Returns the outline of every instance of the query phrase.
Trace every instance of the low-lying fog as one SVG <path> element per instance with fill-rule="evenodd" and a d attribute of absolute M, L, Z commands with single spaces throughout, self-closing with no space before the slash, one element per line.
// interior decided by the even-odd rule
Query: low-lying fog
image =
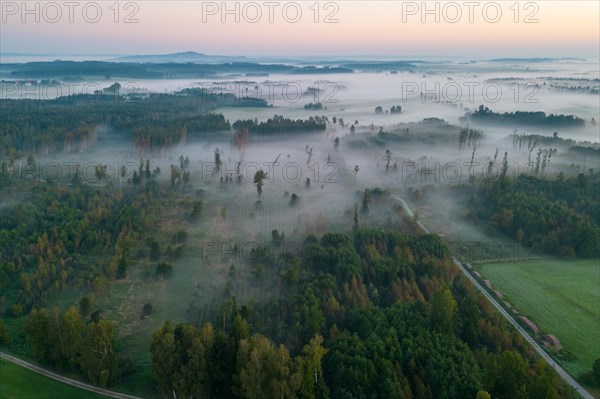
<path fill-rule="evenodd" d="M 189 157 L 189 169 L 192 175 L 190 194 L 204 190 L 203 200 L 214 229 L 211 234 L 226 239 L 245 237 L 252 239 L 268 239 L 273 228 L 285 232 L 286 236 L 299 238 L 324 227 L 350 228 L 353 223 L 353 209 L 356 204 L 360 209 L 363 189 L 379 187 L 404 198 L 410 191 L 432 186 L 443 190 L 429 193 L 429 204 L 435 203 L 435 195 L 445 197 L 444 187 L 469 182 L 470 175 L 478 178 L 487 173 L 488 164 L 496 157 L 493 173 L 498 174 L 504 153 L 508 153 L 509 175 L 527 171 L 529 153 L 527 149 L 514 150 L 510 136 L 499 138 L 484 136 L 476 150 L 472 165 L 473 147 L 459 149 L 458 141 L 459 129 L 438 120 L 425 123 L 392 125 L 384 127 L 393 137 L 410 138 L 406 141 L 378 138 L 379 129 L 361 125 L 352 135 L 347 127 L 329 125 L 326 132 L 291 134 L 272 136 L 250 136 L 249 143 L 242 151 L 231 144 L 233 133 L 225 132 L 212 135 L 210 139 L 176 146 L 159 154 L 142 154 L 137 152 L 128 141 L 118 138 L 101 128 L 97 143 L 85 152 L 39 156 L 35 159 L 45 166 L 49 177 L 60 167 L 63 177 L 71 172 L 73 163 L 82 164 L 83 182 L 95 184 L 94 165 L 99 163 L 108 165 L 108 175 L 115 185 L 124 183 L 118 174 L 122 165 L 127 167 L 127 180 L 138 167 L 140 158 L 151 159 L 151 168 L 161 167 L 160 179 L 167 183 L 170 177 L 169 165 L 179 165 L 179 156 Z M 550 161 L 546 172 L 561 170 L 569 171 L 572 163 L 585 164 L 585 168 L 598 168 L 598 160 L 583 160 L 569 154 L 560 146 Z M 390 215 L 389 208 L 379 211 L 374 206 L 374 212 L 360 216 L 361 223 L 383 224 Z M 259 167 L 268 173 L 261 198 L 262 207 L 257 207 L 257 191 L 252 180 Z M 214 151 L 218 147 L 223 165 L 218 173 L 214 169 Z M 238 161 L 243 179 L 241 184 L 234 182 Z M 299 197 L 297 206 L 290 206 L 291 196 L 295 192 Z M 227 207 L 227 220 L 220 220 L 220 209 Z M 335 137 L 340 137 L 340 148 L 335 148 Z M 387 167 L 386 150 L 390 151 L 390 161 Z M 305 183 L 310 178 L 310 187 Z"/>
<path fill-rule="evenodd" d="M 468 110 L 473 110 L 482 104 L 497 112 L 530 111 L 543 111 L 549 114 L 573 114 L 588 120 L 600 120 L 598 101 L 600 90 L 600 74 L 597 62 L 570 60 L 559 60 L 551 62 L 518 63 L 512 62 L 420 63 L 414 71 L 360 72 L 349 74 L 272 75 L 263 77 L 230 76 L 219 79 L 190 80 L 186 79 L 137 80 L 113 78 L 105 80 L 74 82 L 35 88 L 2 84 L 2 98 L 53 98 L 58 94 L 85 92 L 91 93 L 97 89 L 107 87 L 118 81 L 122 86 L 122 93 L 171 92 L 192 87 L 203 87 L 216 92 L 226 92 L 241 96 L 259 97 L 272 104 L 274 108 L 227 108 L 219 109 L 230 121 L 245 118 L 264 120 L 276 113 L 295 118 L 301 118 L 316 114 L 335 115 L 350 123 L 356 120 L 362 125 L 384 126 L 401 122 L 415 122 L 428 117 L 437 117 L 454 124 L 464 124 L 458 120 Z M 598 142 L 598 126 L 588 123 L 585 127 L 559 132 L 563 137 Z M 512 132 L 512 128 L 485 126 L 487 136 L 503 137 Z M 401 105 L 403 112 L 399 114 L 375 114 L 374 109 L 379 106 L 386 110 L 395 105 Z M 304 104 L 321 102 L 326 109 L 322 111 L 304 110 Z M 521 133 L 553 134 L 547 129 L 530 127 Z"/>
<path fill-rule="evenodd" d="M 482 104 L 497 112 L 530 111 L 576 115 L 586 119 L 586 127 L 565 129 L 518 127 L 518 134 L 535 133 L 550 136 L 556 131 L 560 137 L 599 143 L 598 125 L 591 124 L 591 119 L 600 120 L 598 101 L 598 65 L 581 61 L 559 61 L 524 65 L 505 65 L 497 63 L 444 64 L 420 65 L 418 72 L 392 72 L 325 75 L 287 75 L 263 77 L 232 77 L 221 80 L 151 80 L 135 82 L 136 92 L 170 92 L 190 87 L 204 87 L 210 90 L 263 98 L 274 106 L 263 108 L 217 108 L 231 122 L 240 119 L 266 120 L 276 114 L 294 118 L 307 118 L 314 115 L 326 115 L 330 121 L 326 132 L 285 134 L 270 136 L 250 136 L 249 145 L 241 151 L 231 144 L 233 132 L 216 133 L 199 142 L 182 144 L 156 154 L 138 154 L 130 142 L 100 127 L 97 142 L 84 152 L 35 156 L 38 162 L 47 165 L 53 162 L 60 165 L 63 175 L 69 171 L 69 163 L 78 162 L 83 165 L 84 181 L 94 183 L 94 164 L 108 164 L 108 175 L 118 181 L 120 167 L 127 164 L 129 177 L 142 158 L 150 158 L 152 169 L 159 166 L 162 171 L 160 178 L 169 181 L 169 164 L 178 165 L 180 155 L 189 156 L 193 190 L 204 189 L 207 205 L 214 204 L 212 216 L 217 220 L 219 207 L 227 206 L 229 228 L 254 237 L 267 237 L 273 229 L 299 235 L 317 230 L 320 223 L 351 227 L 353 207 L 361 203 L 361 190 L 378 187 L 399 195 L 430 185 L 442 186 L 468 182 L 471 175 L 478 177 L 486 173 L 489 162 L 495 160 L 494 173 L 498 173 L 504 154 L 508 153 L 509 173 L 516 174 L 527 169 L 530 154 L 527 148 L 515 149 L 510 135 L 516 127 L 470 124 L 470 128 L 481 129 L 484 135 L 473 155 L 473 147 L 459 148 L 459 129 L 467 124 L 458 118 Z M 545 172 L 567 169 L 574 163 L 586 168 L 599 168 L 598 160 L 586 160 L 567 154 L 567 148 L 558 147 Z M 251 178 L 259 167 L 269 173 L 262 196 L 262 208 L 256 206 L 257 194 Z M 220 182 L 229 173 L 235 175 L 238 161 L 245 181 L 241 184 Z M 213 174 L 214 150 L 220 148 L 223 170 Z M 309 110 L 303 107 L 310 102 L 322 102 L 325 109 Z M 383 222 L 386 215 L 374 212 L 368 217 L 374 222 Z M 290 197 L 295 192 L 300 198 L 296 207 L 289 207 Z M 426 118 L 441 118 L 451 125 L 438 121 L 417 123 Z M 331 123 L 333 116 L 344 119 L 345 126 Z M 376 135 L 381 129 L 393 135 L 383 139 Z M 390 113 L 391 106 L 402 106 L 402 113 Z M 112 79 L 100 82 L 103 88 L 120 79 Z M 355 133 L 351 133 L 349 125 L 358 122 Z M 386 172 L 386 150 L 391 152 Z M 375 113 L 376 106 L 381 106 L 384 113 Z M 339 149 L 334 142 L 336 137 L 340 138 Z M 535 158 L 538 147 L 531 155 Z M 320 91 L 308 90 L 317 87 Z"/>

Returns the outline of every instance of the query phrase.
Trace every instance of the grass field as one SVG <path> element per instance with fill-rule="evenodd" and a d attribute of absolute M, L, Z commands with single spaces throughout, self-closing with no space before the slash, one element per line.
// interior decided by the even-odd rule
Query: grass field
<path fill-rule="evenodd" d="M 39 375 L 29 370 L 0 359 L 0 398 L 5 399 L 105 399 L 106 397 L 79 389 Z"/>
<path fill-rule="evenodd" d="M 493 263 L 476 266 L 484 276 L 489 279 L 495 288 L 500 290 L 508 301 L 522 314 L 531 318 L 545 334 L 553 334 L 559 338 L 565 350 L 572 354 L 575 358 L 560 360 L 563 366 L 577 378 L 590 371 L 594 360 L 600 357 L 600 263 L 596 260 L 560 260 L 553 258 L 541 258 L 538 262 L 518 263 Z"/>

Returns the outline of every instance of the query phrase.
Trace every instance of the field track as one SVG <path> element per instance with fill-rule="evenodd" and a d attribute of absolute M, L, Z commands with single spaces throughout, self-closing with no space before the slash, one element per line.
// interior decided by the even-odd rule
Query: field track
<path fill-rule="evenodd" d="M 52 372 L 9 354 L 0 351 L 0 358 L 12 363 L 16 364 L 29 370 L 41 375 L 52 379 L 78 388 L 84 390 L 106 396 L 107 397 L 118 399 L 143 399 L 139 397 L 112 391 L 98 387 L 65 377 Z"/>

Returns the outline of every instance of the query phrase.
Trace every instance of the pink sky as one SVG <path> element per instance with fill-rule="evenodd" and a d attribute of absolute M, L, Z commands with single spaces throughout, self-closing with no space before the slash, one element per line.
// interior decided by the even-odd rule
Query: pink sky
<path fill-rule="evenodd" d="M 118 15 L 112 1 L 78 1 L 79 5 L 70 10 L 63 2 L 29 2 L 25 13 L 21 1 L 2 1 L 0 33 L 1 52 L 112 54 L 136 54 L 163 53 L 192 50 L 209 54 L 246 55 L 423 55 L 482 57 L 551 57 L 572 56 L 598 59 L 600 42 L 600 1 L 550 1 L 522 2 L 504 1 L 409 2 L 403 1 L 352 1 L 322 2 L 302 1 L 247 2 L 153 1 L 120 2 Z M 124 23 L 126 16 L 131 14 L 132 23 Z M 224 7 L 234 11 L 229 14 L 224 13 Z M 423 4 L 431 13 L 424 13 Z"/>

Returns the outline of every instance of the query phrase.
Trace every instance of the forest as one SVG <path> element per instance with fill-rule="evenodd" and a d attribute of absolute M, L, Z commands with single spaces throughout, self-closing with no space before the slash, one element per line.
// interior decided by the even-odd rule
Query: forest
<path fill-rule="evenodd" d="M 157 188 L 151 184 L 142 190 L 135 186 L 126 186 L 122 188 L 98 188 L 75 184 L 74 187 L 38 185 L 27 194 L 27 201 L 20 204 L 10 211 L 3 210 L 0 219 L 0 244 L 3 252 L 0 267 L 0 289 L 5 297 L 14 298 L 13 304 L 4 300 L 1 309 L 2 313 L 18 316 L 41 304 L 49 291 L 81 286 L 100 292 L 107 288 L 111 277 L 124 277 L 132 258 L 132 245 L 143 237 L 143 233 L 150 225 L 151 218 L 142 209 L 152 210 L 156 206 Z"/>
<path fill-rule="evenodd" d="M 515 180 L 504 177 L 494 181 L 489 180 L 472 189 L 471 203 L 476 208 L 470 213 L 473 218 L 487 222 L 491 229 L 502 232 L 519 243 L 543 253 L 553 254 L 568 258 L 578 257 L 593 258 L 600 256 L 600 224 L 600 194 L 598 190 L 600 174 L 590 169 L 587 174 L 580 173 L 575 176 L 566 177 L 561 171 L 554 180 L 522 173 Z"/>
<path fill-rule="evenodd" d="M 356 227 L 352 233 L 327 233 L 320 239 L 309 235 L 298 254 L 284 253 L 274 258 L 261 249 L 262 256 L 253 257 L 279 284 L 278 300 L 238 306 L 234 296 L 227 298 L 209 319 L 174 325 L 167 321 L 154 333 L 150 347 L 153 374 L 157 388 L 165 397 L 224 398 L 484 398 L 573 398 L 572 394 L 561 385 L 553 369 L 538 358 L 523 340 L 461 276 L 451 263 L 446 245 L 435 235 L 408 235 Z M 63 369 L 78 369 L 97 385 L 110 386 L 132 370 L 133 364 L 118 351 L 113 322 L 104 319 L 97 312 L 83 315 L 82 306 L 61 311 L 57 309 L 32 309 L 24 329 L 29 353 L 41 362 Z"/>
<path fill-rule="evenodd" d="M 496 113 L 481 105 L 468 119 L 498 123 L 499 133 L 453 122 L 465 111 L 447 108 L 457 115 L 416 114 L 413 104 L 378 97 L 359 111 L 319 103 L 271 104 L 264 100 L 195 88 L 162 93 L 125 93 L 119 82 L 94 92 L 47 100 L 1 100 L 0 175 L 0 348 L 59 373 L 100 386 L 152 399 L 162 398 L 501 399 L 576 399 L 576 393 L 455 265 L 448 243 L 455 229 L 480 238 L 500 239 L 530 248 L 536 255 L 586 261 L 600 257 L 600 171 L 593 168 L 599 145 L 557 135 L 550 126 L 581 127 L 586 121 L 575 116 L 528 112 Z M 223 66 L 187 64 L 137 64 L 133 71 L 123 62 L 117 72 L 174 77 L 215 70 Z M 441 163 L 484 166 L 465 181 L 432 180 Z M 52 74 L 111 73 L 112 63 L 58 63 Z M 413 64 L 392 61 L 368 64 L 356 61 L 367 70 L 411 69 Z M 337 69 L 274 65 L 271 71 L 310 74 Z M 547 126 L 549 135 L 513 131 L 518 124 Z M 254 69 L 253 63 L 233 63 L 221 68 L 235 74 Z M 515 175 L 509 163 L 509 151 L 528 167 Z M 561 367 L 575 354 L 548 350 Z M 587 388 L 599 387 L 585 375 L 566 370 Z M 43 168 L 66 166 L 56 179 Z M 279 159 L 299 173 L 275 168 Z M 543 332 L 568 343 L 558 332 L 544 328 Z M 419 175 L 409 173 L 409 166 L 420 165 Z M 519 310 L 537 322 L 538 318 L 519 305 Z"/>
<path fill-rule="evenodd" d="M 3 132 L 0 144 L 6 149 L 11 148 L 32 154 L 41 153 L 78 151 L 85 148 L 78 144 L 92 139 L 96 128 L 101 125 L 114 129 L 125 137 L 129 137 L 131 129 L 138 128 L 137 136 L 147 137 L 148 133 L 143 130 L 155 125 L 152 134 L 159 141 L 168 142 L 174 134 L 178 140 L 186 130 L 205 132 L 209 129 L 229 130 L 229 126 L 226 122 L 204 114 L 220 105 L 237 103 L 236 97 L 230 94 L 212 94 L 200 89 L 192 90 L 188 89 L 172 94 L 151 94 L 146 96 L 134 95 L 111 94 L 104 92 L 93 94 L 81 94 L 61 97 L 55 100 L 40 101 L 27 99 L 17 100 L 5 100 L 0 103 L 0 110 L 4 116 L 0 122 L 0 128 Z"/>
<path fill-rule="evenodd" d="M 271 135 L 279 133 L 291 133 L 303 131 L 307 132 L 318 131 L 324 131 L 326 127 L 325 123 L 328 118 L 319 116 L 311 117 L 307 120 L 286 118 L 280 115 L 276 115 L 272 118 L 270 118 L 265 122 L 259 122 L 256 120 L 249 119 L 245 120 L 239 120 L 233 123 L 233 128 L 237 130 L 242 130 L 247 129 L 252 133 L 263 135 Z"/>
<path fill-rule="evenodd" d="M 327 118 L 318 116 L 311 117 L 307 120 L 303 120 L 299 119 L 295 120 L 279 115 L 275 115 L 273 118 L 269 118 L 266 122 L 248 119 L 249 120 L 239 120 L 233 123 L 232 127 L 239 131 L 246 129 L 251 133 L 262 135 L 271 135 L 279 133 L 292 133 L 300 131 L 324 131 L 326 128 L 326 124 Z"/>
<path fill-rule="evenodd" d="M 553 126 L 572 127 L 585 126 L 585 120 L 574 115 L 554 114 L 545 115 L 547 113 L 540 111 L 535 112 L 523 111 L 508 112 L 502 113 L 497 113 L 482 105 L 475 111 L 466 114 L 464 119 L 489 123 L 499 123 L 513 125 L 517 123 L 525 125 Z"/>
<path fill-rule="evenodd" d="M 198 320 L 194 323 L 173 325 L 167 322 L 154 334 L 151 347 L 153 373 L 158 387 L 165 397 L 262 398 L 266 397 L 311 398 L 545 398 L 572 397 L 560 385 L 553 370 L 535 356 L 516 332 L 508 329 L 501 318 L 479 294 L 459 276 L 451 263 L 444 243 L 435 235 L 416 236 L 359 228 L 352 233 L 327 233 L 321 239 L 311 236 L 306 238 L 300 256 L 287 254 L 264 266 L 278 277 L 281 299 L 266 303 L 237 306 L 235 296 L 227 300 L 211 320 Z"/>
<path fill-rule="evenodd" d="M 245 107 L 267 107 L 266 100 L 246 97 L 237 99 L 233 94 L 209 93 L 202 89 L 187 89 L 171 94 L 153 94 L 146 96 L 109 94 L 105 91 L 96 94 L 66 96 L 50 101 L 20 100 L 8 100 L 0 102 L 0 111 L 8 116 L 0 121 L 0 128 L 3 132 L 0 143 L 4 148 L 26 153 L 77 152 L 85 149 L 95 141 L 97 127 L 104 126 L 113 129 L 124 138 L 131 139 L 138 153 L 145 154 L 161 148 L 168 148 L 181 142 L 192 141 L 200 136 L 213 132 L 230 132 L 232 125 L 221 114 L 209 113 L 218 106 Z M 304 120 L 293 120 L 276 115 L 265 122 L 249 120 L 239 120 L 233 123 L 233 127 L 238 130 L 248 129 L 252 133 L 261 135 L 288 132 L 325 130 L 326 117 L 317 116 Z"/>
<path fill-rule="evenodd" d="M 247 261 L 257 285 L 274 289 L 276 296 L 268 301 L 253 300 L 239 305 L 230 288 L 238 284 L 235 269 L 241 265 L 232 265 L 222 293 L 222 304 L 207 312 L 190 306 L 186 323 L 173 324 L 166 320 L 153 335 L 149 349 L 156 388 L 164 397 L 237 398 L 285 397 L 290 398 L 573 398 L 555 374 L 453 266 L 447 245 L 436 235 L 419 235 L 362 227 L 356 222 L 352 231 L 308 236 L 296 253 L 276 251 L 271 247 L 257 247 Z M 187 236 L 183 230 L 173 236 L 173 247 L 159 249 L 158 243 L 147 235 L 169 203 L 187 192 L 179 177 L 170 187 L 158 182 L 149 162 L 141 161 L 134 180 L 124 186 L 96 187 L 78 184 L 76 173 L 68 186 L 33 183 L 27 201 L 1 216 L 0 244 L 15 250 L 2 255 L 0 283 L 6 299 L 15 298 L 14 303 L 3 301 L 2 313 L 7 317 L 27 316 L 19 343 L 32 358 L 60 370 L 78 371 L 93 383 L 109 387 L 125 379 L 140 366 L 121 348 L 114 321 L 104 318 L 100 310 L 94 311 L 87 295 L 67 309 L 45 308 L 47 294 L 80 285 L 97 294 L 124 277 L 140 255 L 157 260 L 156 278 L 168 278 L 178 272 L 168 261 L 180 253 Z M 596 200 L 585 176 L 554 181 L 511 181 L 521 195 L 529 195 L 526 189 L 546 192 L 546 201 L 563 201 L 571 206 L 582 224 L 583 216 L 597 211 Z M 189 198 L 183 203 L 190 223 L 202 215 L 202 202 Z M 274 230 L 273 242 L 283 247 L 287 238 Z M 0 336 L 5 344 L 12 339 L 0 321 Z M 179 174 L 185 173 L 189 163 L 182 155 Z M 582 246 L 574 248 L 581 257 L 589 250 Z M 150 305 L 144 307 L 143 314 L 152 314 Z M 372 196 L 383 191 L 373 188 Z M 495 193 L 492 185 L 487 195 Z"/>

